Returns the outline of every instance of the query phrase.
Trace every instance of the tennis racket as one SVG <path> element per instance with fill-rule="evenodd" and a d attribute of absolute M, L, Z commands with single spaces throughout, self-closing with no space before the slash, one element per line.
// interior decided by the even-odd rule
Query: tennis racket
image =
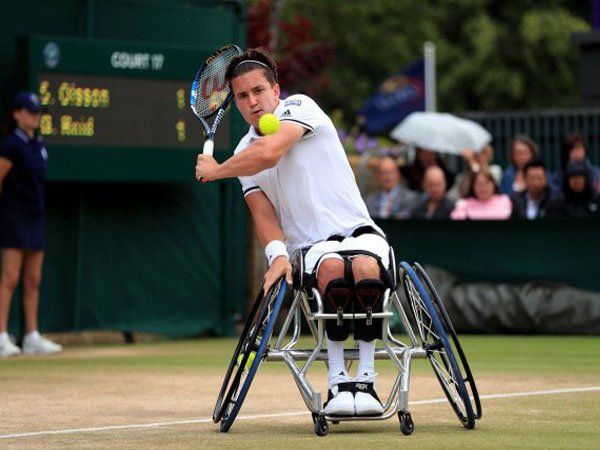
<path fill-rule="evenodd" d="M 206 139 L 203 146 L 203 154 L 212 155 L 214 150 L 214 137 L 216 130 L 226 111 L 233 97 L 225 77 L 228 66 L 233 59 L 242 53 L 241 49 L 235 45 L 228 45 L 219 49 L 209 57 L 198 71 L 191 85 L 190 98 L 191 109 L 202 125 Z M 208 119 L 214 116 L 213 126 L 209 126 Z"/>

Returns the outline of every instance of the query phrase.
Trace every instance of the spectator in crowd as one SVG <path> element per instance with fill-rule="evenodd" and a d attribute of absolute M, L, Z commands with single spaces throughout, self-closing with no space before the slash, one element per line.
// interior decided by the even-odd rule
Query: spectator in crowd
<path fill-rule="evenodd" d="M 490 145 L 486 145 L 481 151 L 476 153 L 469 149 L 464 149 L 461 153 L 465 167 L 463 171 L 457 175 L 454 185 L 449 190 L 448 195 L 451 199 L 456 200 L 467 196 L 472 177 L 482 169 L 487 169 L 493 176 L 497 184 L 499 184 L 502 176 L 502 168 L 496 164 L 491 164 L 493 157 L 493 149 Z"/>
<path fill-rule="evenodd" d="M 563 186 L 564 198 L 564 208 L 563 206 L 564 215 L 568 217 L 581 217 L 600 216 L 600 194 L 593 189 L 589 166 L 583 161 L 574 161 L 567 164 L 565 174 L 565 181 Z"/>
<path fill-rule="evenodd" d="M 551 190 L 548 181 L 545 163 L 540 160 L 532 160 L 525 164 L 523 171 L 526 188 L 525 192 L 515 193 L 511 198 L 513 206 L 511 218 L 516 219 L 531 219 L 558 217 L 561 213 L 562 209 L 562 198 Z"/>
<path fill-rule="evenodd" d="M 445 176 L 443 170 L 437 166 L 431 166 L 426 169 L 423 183 L 425 194 L 424 198 L 417 202 L 411 211 L 410 217 L 414 219 L 441 220 L 450 219 L 450 215 L 454 207 L 454 202 L 447 197 L 446 192 L 446 185 Z"/>
<path fill-rule="evenodd" d="M 593 187 L 596 191 L 600 191 L 600 168 L 592 165 L 588 158 L 586 146 L 583 137 L 578 133 L 571 133 L 564 140 L 561 150 L 559 165 L 553 176 L 553 181 L 554 185 L 557 190 L 562 190 L 564 183 L 565 171 L 568 163 L 574 161 L 581 161 L 585 163 L 589 171 Z"/>
<path fill-rule="evenodd" d="M 25 335 L 23 339 L 22 351 L 27 354 L 47 354 L 60 352 L 63 347 L 38 334 L 38 313 L 39 293 L 45 244 L 44 227 L 44 183 L 46 168 L 47 153 L 41 138 L 34 133 L 39 125 L 41 114 L 41 106 L 38 98 L 34 93 L 21 92 L 14 98 L 10 111 L 6 129 L 8 133 L 0 145 L 0 245 L 1 263 L 0 286 L 0 356 L 11 356 L 21 353 L 21 349 L 10 341 L 7 331 L 9 310 L 14 290 L 22 273 L 23 281 L 23 308 L 25 316 Z"/>
<path fill-rule="evenodd" d="M 467 198 L 461 199 L 457 201 L 454 209 L 451 214 L 451 219 L 456 220 L 464 220 L 468 219 L 479 220 L 504 220 L 510 217 L 512 209 L 512 204 L 509 197 L 504 194 L 500 194 L 498 187 L 491 173 L 486 169 L 481 170 L 473 177 Z"/>
<path fill-rule="evenodd" d="M 393 157 L 386 156 L 379 160 L 376 173 L 381 189 L 366 196 L 365 201 L 368 210 L 372 218 L 389 218 L 404 219 L 408 217 L 411 209 L 417 198 L 417 194 L 405 187 L 400 182 L 400 171 Z"/>
<path fill-rule="evenodd" d="M 436 152 L 417 147 L 413 163 L 402 168 L 402 173 L 407 181 L 408 188 L 414 191 L 423 192 L 423 179 L 425 171 L 430 166 L 435 165 L 439 167 L 443 170 L 446 180 L 446 184 L 447 188 L 453 185 L 455 177 L 454 173 L 448 169 L 441 154 Z"/>
<path fill-rule="evenodd" d="M 529 161 L 537 158 L 538 152 L 538 146 L 528 135 L 516 135 L 511 142 L 509 158 L 511 164 L 503 173 L 500 184 L 500 191 L 504 194 L 511 195 L 525 190 L 525 184 L 523 170 L 525 164 Z"/>

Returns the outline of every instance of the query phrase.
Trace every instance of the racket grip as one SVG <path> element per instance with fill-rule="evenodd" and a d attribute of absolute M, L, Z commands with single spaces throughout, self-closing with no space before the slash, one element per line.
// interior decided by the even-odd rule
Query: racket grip
<path fill-rule="evenodd" d="M 213 155 L 214 151 L 214 141 L 210 139 L 207 139 L 204 144 L 203 147 L 203 152 L 201 153 L 208 155 Z"/>

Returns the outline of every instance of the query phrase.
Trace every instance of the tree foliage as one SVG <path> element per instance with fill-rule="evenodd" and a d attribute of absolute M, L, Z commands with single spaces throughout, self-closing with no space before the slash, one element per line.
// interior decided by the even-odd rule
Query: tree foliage
<path fill-rule="evenodd" d="M 282 19 L 281 13 L 284 0 L 258 0 L 251 3 L 248 9 L 248 46 L 253 47 L 263 47 L 272 52 L 278 62 L 279 79 L 283 89 L 290 89 L 303 92 L 313 96 L 320 95 L 325 89 L 329 88 L 329 79 L 321 70 L 328 65 L 332 58 L 331 46 L 317 40 L 313 31 L 312 21 L 300 11 L 293 11 L 288 14 L 288 18 Z"/>
<path fill-rule="evenodd" d="M 422 56 L 424 41 L 436 43 L 437 69 L 437 102 L 439 110 L 455 112 L 482 110 L 517 110 L 556 107 L 571 107 L 579 104 L 578 76 L 579 49 L 571 39 L 572 33 L 588 31 L 589 2 L 573 0 L 428 0 L 416 2 L 412 0 L 322 0 L 318 1 L 285 0 L 280 18 L 282 35 L 275 53 L 284 60 L 283 67 L 308 64 L 310 71 L 293 70 L 296 75 L 287 79 L 290 84 L 282 87 L 288 90 L 306 90 L 311 86 L 321 88 L 320 101 L 327 109 L 341 108 L 350 119 L 381 81 Z M 299 34 L 300 29 L 307 30 L 311 38 Z M 271 4 L 273 0 L 259 0 L 250 9 L 258 3 Z"/>

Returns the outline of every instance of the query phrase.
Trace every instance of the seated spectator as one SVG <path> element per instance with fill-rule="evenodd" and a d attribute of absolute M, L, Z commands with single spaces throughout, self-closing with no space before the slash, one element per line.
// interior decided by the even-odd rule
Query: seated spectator
<path fill-rule="evenodd" d="M 469 192 L 468 197 L 457 201 L 454 209 L 451 214 L 451 219 L 456 220 L 464 220 L 468 219 L 479 220 L 504 220 L 510 217 L 512 209 L 512 204 L 509 197 L 504 194 L 500 194 L 498 187 L 491 173 L 487 170 L 481 170 L 473 177 Z"/>
<path fill-rule="evenodd" d="M 568 163 L 574 161 L 583 161 L 590 172 L 592 184 L 596 191 L 600 191 L 600 168 L 592 165 L 588 158 L 586 147 L 583 137 L 578 133 L 572 133 L 565 138 L 561 150 L 559 165 L 553 176 L 553 181 L 554 187 L 558 190 L 562 190 L 564 183 L 565 171 Z"/>
<path fill-rule="evenodd" d="M 556 217 L 560 216 L 562 209 L 562 198 L 551 190 L 549 185 L 544 162 L 540 160 L 533 160 L 525 164 L 523 169 L 526 188 L 524 192 L 512 194 L 511 200 L 513 205 L 511 219 L 532 219 Z"/>
<path fill-rule="evenodd" d="M 392 157 L 387 156 L 380 159 L 377 168 L 376 174 L 381 190 L 370 194 L 365 197 L 365 201 L 370 215 L 374 218 L 392 218 L 403 219 L 408 217 L 411 208 L 414 204 L 418 195 L 400 184 L 400 172 L 396 163 Z"/>
<path fill-rule="evenodd" d="M 414 191 L 423 192 L 423 181 L 425 170 L 429 167 L 433 165 L 440 167 L 443 170 L 446 180 L 447 189 L 454 184 L 455 174 L 450 171 L 440 153 L 417 147 L 413 163 L 402 168 L 402 173 L 407 182 L 408 188 Z"/>
<path fill-rule="evenodd" d="M 450 219 L 450 214 L 454 208 L 454 202 L 450 200 L 446 194 L 446 183 L 444 173 L 442 169 L 436 166 L 431 166 L 426 169 L 423 183 L 425 194 L 426 194 L 422 200 L 418 201 L 411 211 L 410 217 L 414 219 L 439 220 Z"/>
<path fill-rule="evenodd" d="M 538 157 L 538 145 L 529 136 L 523 135 L 516 135 L 511 143 L 509 157 L 511 164 L 503 173 L 500 184 L 500 192 L 504 194 L 511 195 L 525 190 L 525 184 L 523 172 L 524 165 L 529 161 Z"/>
<path fill-rule="evenodd" d="M 490 145 L 486 145 L 480 152 L 476 153 L 469 149 L 464 149 L 461 153 L 464 163 L 465 168 L 461 173 L 456 176 L 456 180 L 454 184 L 450 189 L 448 194 L 451 199 L 456 200 L 467 196 L 472 177 L 483 168 L 489 170 L 493 176 L 497 184 L 499 184 L 502 176 L 502 169 L 499 165 L 491 164 L 493 157 L 493 149 Z"/>
<path fill-rule="evenodd" d="M 592 186 L 591 174 L 588 165 L 583 161 L 574 161 L 567 164 L 565 175 L 565 182 L 563 186 L 564 198 L 564 205 L 563 207 L 564 215 L 568 217 L 586 217 L 593 216 L 598 217 L 600 214 L 600 194 L 595 191 Z"/>

